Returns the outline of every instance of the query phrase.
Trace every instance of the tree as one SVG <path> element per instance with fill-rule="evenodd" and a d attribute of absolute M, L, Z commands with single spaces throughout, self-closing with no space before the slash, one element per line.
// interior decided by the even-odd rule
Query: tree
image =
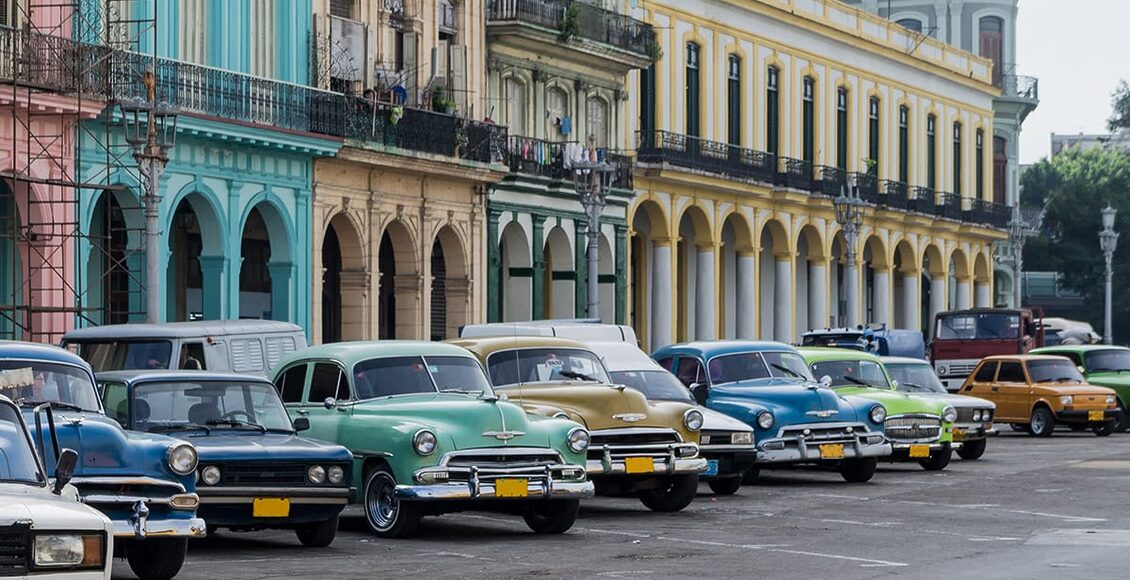
<path fill-rule="evenodd" d="M 1107 129 L 1112 132 L 1117 132 L 1122 129 L 1130 129 L 1130 85 L 1128 85 L 1126 80 L 1121 80 L 1118 86 L 1112 96 L 1112 115 L 1108 120 Z"/>
<path fill-rule="evenodd" d="M 1022 174 L 1020 180 L 1021 191 L 1020 196 L 1020 206 L 1027 208 L 1042 208 L 1050 192 L 1059 185 L 1059 177 L 1052 164 L 1048 159 L 1044 158 L 1027 168 Z"/>

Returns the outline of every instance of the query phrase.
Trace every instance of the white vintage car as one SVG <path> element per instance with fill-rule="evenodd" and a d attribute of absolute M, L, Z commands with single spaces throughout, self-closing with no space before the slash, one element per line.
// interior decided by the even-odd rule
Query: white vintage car
<path fill-rule="evenodd" d="M 6 397 L 0 396 L 0 576 L 28 577 L 38 579 L 110 579 L 113 548 L 113 534 L 110 520 L 94 509 L 79 502 L 77 491 L 67 483 L 77 461 L 76 452 L 64 449 L 59 455 L 55 481 L 49 481 L 42 466 L 18 408 Z"/>

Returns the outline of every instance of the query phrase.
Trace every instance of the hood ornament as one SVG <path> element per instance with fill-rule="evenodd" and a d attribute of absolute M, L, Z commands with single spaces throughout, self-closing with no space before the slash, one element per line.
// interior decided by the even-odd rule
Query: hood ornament
<path fill-rule="evenodd" d="M 526 432 L 518 431 L 500 430 L 502 431 L 491 431 L 483 432 L 481 435 L 485 437 L 493 437 L 501 441 L 508 441 L 512 439 L 526 435 Z"/>
<path fill-rule="evenodd" d="M 836 410 L 815 410 L 806 412 L 806 415 L 815 417 L 824 418 L 831 417 L 839 412 Z"/>
<path fill-rule="evenodd" d="M 615 419 L 626 422 L 632 423 L 640 421 L 646 418 L 646 415 L 641 413 L 625 413 L 623 414 L 613 415 L 613 419 Z"/>

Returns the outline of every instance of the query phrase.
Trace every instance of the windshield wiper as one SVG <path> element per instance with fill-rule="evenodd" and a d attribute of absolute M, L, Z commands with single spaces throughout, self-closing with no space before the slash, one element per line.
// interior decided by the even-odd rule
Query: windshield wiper
<path fill-rule="evenodd" d="M 1066 382 L 1070 381 L 1073 382 L 1079 382 L 1077 378 L 1071 377 L 1050 377 L 1048 378 L 1040 379 L 1034 382 L 1039 383 Z"/>
<path fill-rule="evenodd" d="M 787 374 L 795 378 L 804 379 L 808 378 L 799 373 L 783 365 L 776 363 L 770 363 L 770 366 Z"/>
<path fill-rule="evenodd" d="M 1130 368 L 1093 368 L 1089 371 L 1093 373 L 1098 372 L 1114 372 L 1118 373 L 1125 372 L 1130 372 Z"/>
<path fill-rule="evenodd" d="M 450 388 L 441 389 L 440 392 L 445 393 L 450 393 L 480 396 L 483 394 L 483 390 L 469 390 L 458 387 Z"/>
<path fill-rule="evenodd" d="M 152 425 L 148 426 L 146 430 L 149 432 L 161 432 L 187 430 L 202 430 L 206 432 L 206 434 L 210 434 L 212 430 L 208 426 L 195 423 L 184 423 L 182 424 L 168 424 Z"/>
<path fill-rule="evenodd" d="M 70 410 L 77 412 L 85 412 L 86 410 L 79 406 L 69 403 L 58 401 L 34 400 L 23 398 L 16 401 L 17 406 L 29 406 L 34 407 L 42 405 L 46 405 L 54 409 Z"/>
<path fill-rule="evenodd" d="M 208 419 L 205 423 L 210 426 L 216 426 L 221 425 L 235 427 L 248 427 L 258 429 L 263 433 L 266 433 L 267 429 L 263 426 L 259 424 L 247 421 L 243 421 L 235 419 Z"/>
<path fill-rule="evenodd" d="M 841 378 L 853 384 L 873 388 L 878 388 L 875 385 L 850 375 L 845 375 Z"/>
<path fill-rule="evenodd" d="M 566 378 L 586 381 L 593 382 L 597 382 L 595 379 L 583 373 L 568 370 L 564 370 L 559 372 L 559 376 L 560 375 Z"/>

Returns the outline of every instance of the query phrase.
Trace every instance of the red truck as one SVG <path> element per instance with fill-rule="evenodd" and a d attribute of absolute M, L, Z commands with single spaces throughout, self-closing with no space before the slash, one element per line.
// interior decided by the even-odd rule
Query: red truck
<path fill-rule="evenodd" d="M 984 356 L 1010 354 L 1022 354 L 1044 345 L 1043 310 L 1031 308 L 1006 309 L 998 308 L 977 308 L 965 310 L 940 312 L 935 316 L 933 337 L 928 346 L 929 358 L 946 389 L 955 393 L 980 360 Z"/>

